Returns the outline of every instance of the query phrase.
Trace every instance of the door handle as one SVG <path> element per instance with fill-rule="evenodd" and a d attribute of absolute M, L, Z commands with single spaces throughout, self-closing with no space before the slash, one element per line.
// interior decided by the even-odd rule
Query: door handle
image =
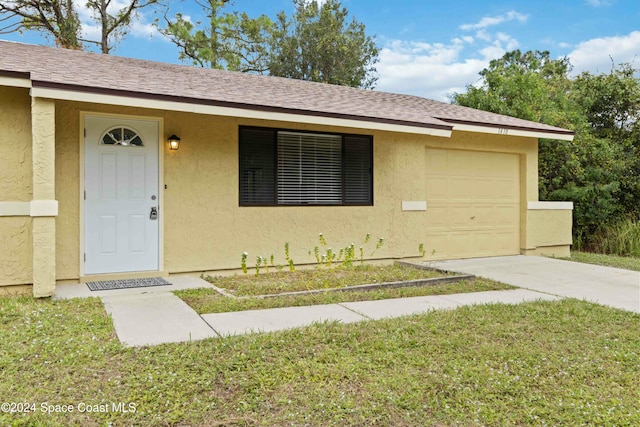
<path fill-rule="evenodd" d="M 158 212 L 156 207 L 151 207 L 150 215 L 150 219 L 153 220 L 157 220 L 158 216 Z"/>

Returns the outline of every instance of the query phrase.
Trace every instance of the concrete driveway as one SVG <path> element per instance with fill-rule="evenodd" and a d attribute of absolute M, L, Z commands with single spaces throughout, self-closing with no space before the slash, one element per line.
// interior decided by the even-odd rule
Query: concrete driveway
<path fill-rule="evenodd" d="M 442 261 L 427 263 L 434 267 L 450 271 L 476 275 L 519 287 L 564 297 L 570 297 L 589 301 L 629 311 L 640 313 L 640 272 L 561 260 L 535 256 L 520 256 L 510 256 Z"/>

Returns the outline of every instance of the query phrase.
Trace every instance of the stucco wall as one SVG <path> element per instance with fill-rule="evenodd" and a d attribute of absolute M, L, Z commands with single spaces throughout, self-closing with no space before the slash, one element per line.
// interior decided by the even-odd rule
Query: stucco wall
<path fill-rule="evenodd" d="M 32 283 L 32 220 L 28 217 L 0 217 L 0 285 L 28 284 Z"/>
<path fill-rule="evenodd" d="M 572 243 L 572 210 L 567 209 L 557 210 L 527 210 L 527 240 L 529 245 L 525 253 L 529 254 L 563 256 L 569 256 L 569 250 Z"/>
<path fill-rule="evenodd" d="M 239 267 L 242 251 L 250 252 L 249 264 L 253 264 L 256 255 L 269 256 L 273 253 L 279 262 L 284 262 L 283 245 L 289 241 L 292 256 L 297 264 L 314 260 L 308 254 L 318 243 L 318 233 L 323 233 L 334 250 L 352 243 L 360 245 L 368 232 L 373 236 L 364 255 L 370 254 L 378 237 L 385 237 L 385 244 L 375 255 L 379 257 L 405 257 L 418 255 L 418 245 L 424 242 L 425 212 L 401 211 L 402 200 L 425 200 L 425 147 L 517 153 L 521 155 L 523 228 L 526 220 L 526 200 L 537 200 L 537 141 L 528 138 L 455 132 L 451 139 L 379 131 L 368 133 L 374 135 L 374 207 L 238 207 L 238 125 L 262 126 L 292 129 L 367 134 L 359 129 L 322 127 L 260 120 L 241 119 L 67 102 L 58 102 L 56 112 L 56 197 L 59 202 L 59 215 L 56 221 L 57 249 L 57 276 L 58 280 L 77 278 L 79 270 L 80 214 L 79 184 L 80 164 L 80 111 L 99 112 L 161 118 L 164 125 L 163 139 L 174 133 L 183 138 L 178 152 L 170 152 L 163 141 L 164 181 L 166 188 L 163 193 L 164 247 L 164 268 L 170 272 L 204 271 Z M 524 228 L 522 234 L 523 244 L 526 237 Z"/>
<path fill-rule="evenodd" d="M 30 98 L 28 89 L 0 87 L 0 159 L 2 159 L 2 167 L 0 167 L 0 201 L 30 201 L 32 197 L 32 178 L 31 165 L 32 159 Z"/>
<path fill-rule="evenodd" d="M 32 198 L 32 163 L 30 98 L 28 89 L 0 87 L 0 202 L 29 202 Z M 7 285 L 32 283 L 32 243 L 31 230 L 32 220 L 29 216 L 15 217 L 0 217 L 0 284 Z"/>

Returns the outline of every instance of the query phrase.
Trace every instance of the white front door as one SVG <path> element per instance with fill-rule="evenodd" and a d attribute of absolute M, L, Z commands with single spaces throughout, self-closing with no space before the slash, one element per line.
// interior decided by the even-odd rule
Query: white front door
<path fill-rule="evenodd" d="M 85 116 L 84 241 L 85 259 L 84 274 L 93 274 L 159 270 L 159 182 L 158 178 L 159 142 L 159 125 L 157 121 Z"/>

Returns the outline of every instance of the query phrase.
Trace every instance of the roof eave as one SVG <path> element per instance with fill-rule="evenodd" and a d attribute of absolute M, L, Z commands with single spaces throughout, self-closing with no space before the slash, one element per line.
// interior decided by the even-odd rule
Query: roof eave
<path fill-rule="evenodd" d="M 28 72 L 19 72 L 0 70 L 0 86 L 14 87 L 27 88 L 31 88 L 32 86 L 30 75 Z"/>
<path fill-rule="evenodd" d="M 539 129 L 516 126 L 503 125 L 480 123 L 459 122 L 453 123 L 453 131 L 463 131 L 489 134 L 502 135 L 518 136 L 522 137 L 550 139 L 568 141 L 573 141 L 574 137 L 574 132 L 567 130 L 543 129 Z"/>
<path fill-rule="evenodd" d="M 112 105 L 125 105 L 134 107 L 193 113 L 290 122 L 356 128 L 360 129 L 377 130 L 447 137 L 451 136 L 452 126 L 448 124 L 433 124 L 394 120 L 291 109 L 179 97 L 136 92 L 121 91 L 101 88 L 89 88 L 82 86 L 73 86 L 48 82 L 33 81 L 31 92 L 32 96 L 45 98 Z"/>

